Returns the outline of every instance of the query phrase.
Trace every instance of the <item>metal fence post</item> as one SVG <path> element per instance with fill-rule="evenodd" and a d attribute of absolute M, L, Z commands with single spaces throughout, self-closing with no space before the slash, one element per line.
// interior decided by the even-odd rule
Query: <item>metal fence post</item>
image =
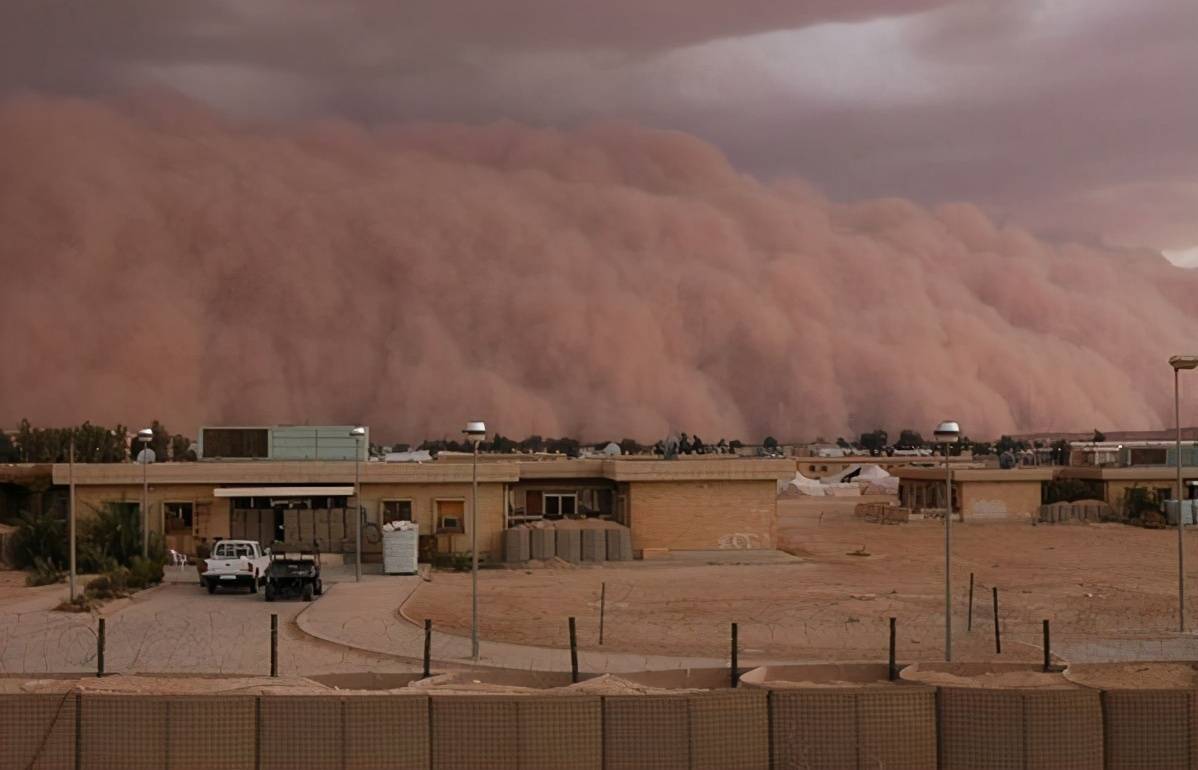
<path fill-rule="evenodd" d="M 106 619 L 102 617 L 99 619 L 97 639 L 97 677 L 102 677 L 105 672 L 106 623 Z"/>
<path fill-rule="evenodd" d="M 569 630 L 569 638 L 570 646 L 572 683 L 577 683 L 579 680 L 578 657 L 577 652 L 576 627 L 576 622 L 575 617 L 571 616 L 568 620 Z"/>
<path fill-rule="evenodd" d="M 1044 662 L 1043 666 L 1045 672 L 1050 672 L 1052 667 L 1051 663 L 1050 640 L 1050 628 L 1048 619 L 1043 619 L 1043 644 Z"/>
<path fill-rule="evenodd" d="M 969 596 L 967 622 L 967 631 L 972 631 L 972 615 L 974 595 L 974 573 L 970 572 Z"/>
<path fill-rule="evenodd" d="M 601 647 L 603 643 L 604 631 L 605 605 L 606 583 L 605 581 L 601 583 L 601 592 L 600 609 L 599 622 L 598 643 Z"/>
<path fill-rule="evenodd" d="M 889 644 L 888 667 L 888 677 L 891 682 L 897 679 L 896 648 L 896 618 L 892 616 L 889 620 Z"/>
<path fill-rule="evenodd" d="M 730 666 L 730 688 L 736 688 L 738 684 L 739 673 L 738 666 L 738 624 L 734 622 L 731 625 L 731 643 Z"/>
<path fill-rule="evenodd" d="M 432 623 L 431 619 L 425 619 L 424 624 L 423 672 L 422 678 L 429 678 L 431 674 L 431 643 Z"/>
<path fill-rule="evenodd" d="M 270 677 L 278 677 L 278 615 L 272 612 L 270 627 L 271 631 L 270 648 Z"/>
<path fill-rule="evenodd" d="M 992 588 L 995 643 L 996 654 L 1001 654 L 1001 640 L 999 622 L 999 606 L 998 589 L 996 586 Z"/>

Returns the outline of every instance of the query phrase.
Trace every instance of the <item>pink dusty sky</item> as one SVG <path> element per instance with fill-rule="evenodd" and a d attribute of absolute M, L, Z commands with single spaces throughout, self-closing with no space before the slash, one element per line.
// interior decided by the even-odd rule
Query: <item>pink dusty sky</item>
<path fill-rule="evenodd" d="M 94 94 L 148 87 L 171 88 L 232 114 L 257 118 L 342 117 L 370 121 L 401 119 L 488 122 L 498 119 L 562 127 L 604 118 L 690 132 L 719 146 L 738 167 L 764 177 L 799 176 L 838 200 L 899 195 L 925 203 L 968 200 L 999 219 L 1078 240 L 1153 247 L 1198 263 L 1198 38 L 1198 11 L 1191 0 L 791 0 L 613 0 L 602 2 L 567 0 L 190 0 L 184 3 L 136 0 L 83 3 L 64 0 L 12 0 L 0 6 L 0 88 Z"/>
<path fill-rule="evenodd" d="M 657 439 L 674 429 L 751 440 L 846 435 L 876 427 L 923 429 L 950 415 L 977 438 L 1013 431 L 1158 428 L 1172 423 L 1170 354 L 1198 350 L 1198 273 L 1165 261 L 1198 263 L 1198 13 L 1190 0 L 1005 0 L 998 2 L 883 0 L 633 2 L 290 0 L 13 0 L 0 5 L 0 298 L 7 362 L 0 370 L 0 425 L 161 420 L 186 433 L 203 423 L 370 423 L 380 437 L 413 440 L 450 433 L 479 413 L 505 434 Z M 1187 415 L 1198 409 L 1198 387 L 1182 396 Z"/>

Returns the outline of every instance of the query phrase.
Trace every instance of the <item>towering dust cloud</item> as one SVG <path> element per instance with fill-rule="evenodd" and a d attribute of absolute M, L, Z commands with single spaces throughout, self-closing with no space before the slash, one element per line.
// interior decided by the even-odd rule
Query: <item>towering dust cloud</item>
<path fill-rule="evenodd" d="M 1172 267 L 1157 255 L 1052 244 L 994 223 L 968 204 L 926 209 L 900 199 L 836 205 L 799 182 L 763 183 L 735 172 L 716 149 L 688 136 L 615 125 L 560 132 L 515 126 L 364 128 L 336 122 L 292 130 L 232 125 L 196 108 L 25 98 L 0 105 L 0 298 L 5 356 L 0 373 L 0 422 L 145 421 L 155 417 L 187 432 L 201 423 L 366 422 L 381 436 L 412 439 L 454 433 L 463 420 L 480 416 L 501 433 L 656 438 L 673 428 L 716 437 L 833 436 L 878 426 L 922 428 L 954 416 L 976 437 L 1014 430 L 1160 426 L 1171 414 L 1168 354 L 1196 347 L 1198 275 Z"/>

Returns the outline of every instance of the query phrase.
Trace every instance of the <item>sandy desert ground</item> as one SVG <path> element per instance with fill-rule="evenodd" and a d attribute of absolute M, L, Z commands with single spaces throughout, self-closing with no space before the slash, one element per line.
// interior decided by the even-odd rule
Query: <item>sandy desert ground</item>
<path fill-rule="evenodd" d="M 943 658 L 943 523 L 919 520 L 903 525 L 869 524 L 852 516 L 853 500 L 813 499 L 779 501 L 781 546 L 800 558 L 790 564 L 742 565 L 637 562 L 623 566 L 483 571 L 480 586 L 482 638 L 558 647 L 567 645 L 567 616 L 577 616 L 580 646 L 597 650 L 599 591 L 606 581 L 607 598 L 603 650 L 720 657 L 728 651 L 730 623 L 737 621 L 745 659 L 847 660 L 884 658 L 888 639 L 888 617 L 898 618 L 897 653 L 905 662 Z M 1193 637 L 1177 635 L 1176 531 L 1143 529 L 1118 524 L 1033 526 L 1026 520 L 960 524 L 953 528 L 954 653 L 957 660 L 985 660 L 995 658 L 991 587 L 998 586 L 1004 659 L 1039 659 L 1043 618 L 1052 621 L 1053 650 L 1074 660 L 1192 656 L 1198 653 Z M 403 607 L 408 618 L 431 618 L 439 630 L 469 633 L 469 574 L 439 573 Z M 976 575 L 972 631 L 967 631 L 969 573 Z M 1187 536 L 1191 567 L 1198 571 L 1198 534 Z M 1198 622 L 1198 581 L 1191 580 L 1191 624 Z M 1153 646 L 1161 639 L 1172 645 L 1159 655 Z M 863 548 L 869 556 L 848 555 Z"/>

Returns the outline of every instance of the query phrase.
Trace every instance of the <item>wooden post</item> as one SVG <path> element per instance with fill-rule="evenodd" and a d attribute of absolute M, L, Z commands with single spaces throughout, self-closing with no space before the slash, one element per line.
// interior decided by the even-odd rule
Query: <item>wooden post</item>
<path fill-rule="evenodd" d="M 1050 633 L 1049 620 L 1043 619 L 1043 632 L 1044 672 L 1050 672 L 1052 668 L 1050 646 Z"/>
<path fill-rule="evenodd" d="M 731 625 L 731 643 L 730 666 L 730 687 L 735 689 L 738 685 L 738 624 L 734 622 Z"/>
<path fill-rule="evenodd" d="M 996 586 L 992 588 L 995 642 L 996 654 L 1001 654 L 1001 640 L 999 622 L 999 607 L 998 590 Z"/>
<path fill-rule="evenodd" d="M 425 619 L 424 624 L 424 639 L 423 662 L 423 674 L 422 678 L 429 678 L 431 674 L 431 643 L 432 623 L 431 619 Z"/>
<path fill-rule="evenodd" d="M 101 677 L 104 675 L 105 663 L 106 629 L 106 619 L 102 617 L 99 620 L 97 640 L 97 677 Z"/>
<path fill-rule="evenodd" d="M 278 615 L 272 612 L 270 626 L 271 631 L 270 648 L 270 677 L 278 677 Z"/>
<path fill-rule="evenodd" d="M 974 595 L 974 573 L 970 572 L 970 576 L 968 609 L 967 620 L 967 632 L 972 631 L 972 615 Z"/>
<path fill-rule="evenodd" d="M 598 644 L 602 647 L 604 633 L 605 603 L 606 585 L 605 581 L 601 583 L 601 596 L 599 621 Z"/>
<path fill-rule="evenodd" d="M 568 621 L 569 625 L 569 638 L 570 644 L 571 666 L 572 683 L 578 683 L 579 677 L 576 632 L 576 622 L 575 617 L 571 616 Z"/>
<path fill-rule="evenodd" d="M 889 655 L 888 660 L 889 664 L 888 671 L 888 677 L 890 681 L 894 681 L 898 678 L 898 673 L 896 661 L 896 618 L 892 617 L 889 620 Z"/>

